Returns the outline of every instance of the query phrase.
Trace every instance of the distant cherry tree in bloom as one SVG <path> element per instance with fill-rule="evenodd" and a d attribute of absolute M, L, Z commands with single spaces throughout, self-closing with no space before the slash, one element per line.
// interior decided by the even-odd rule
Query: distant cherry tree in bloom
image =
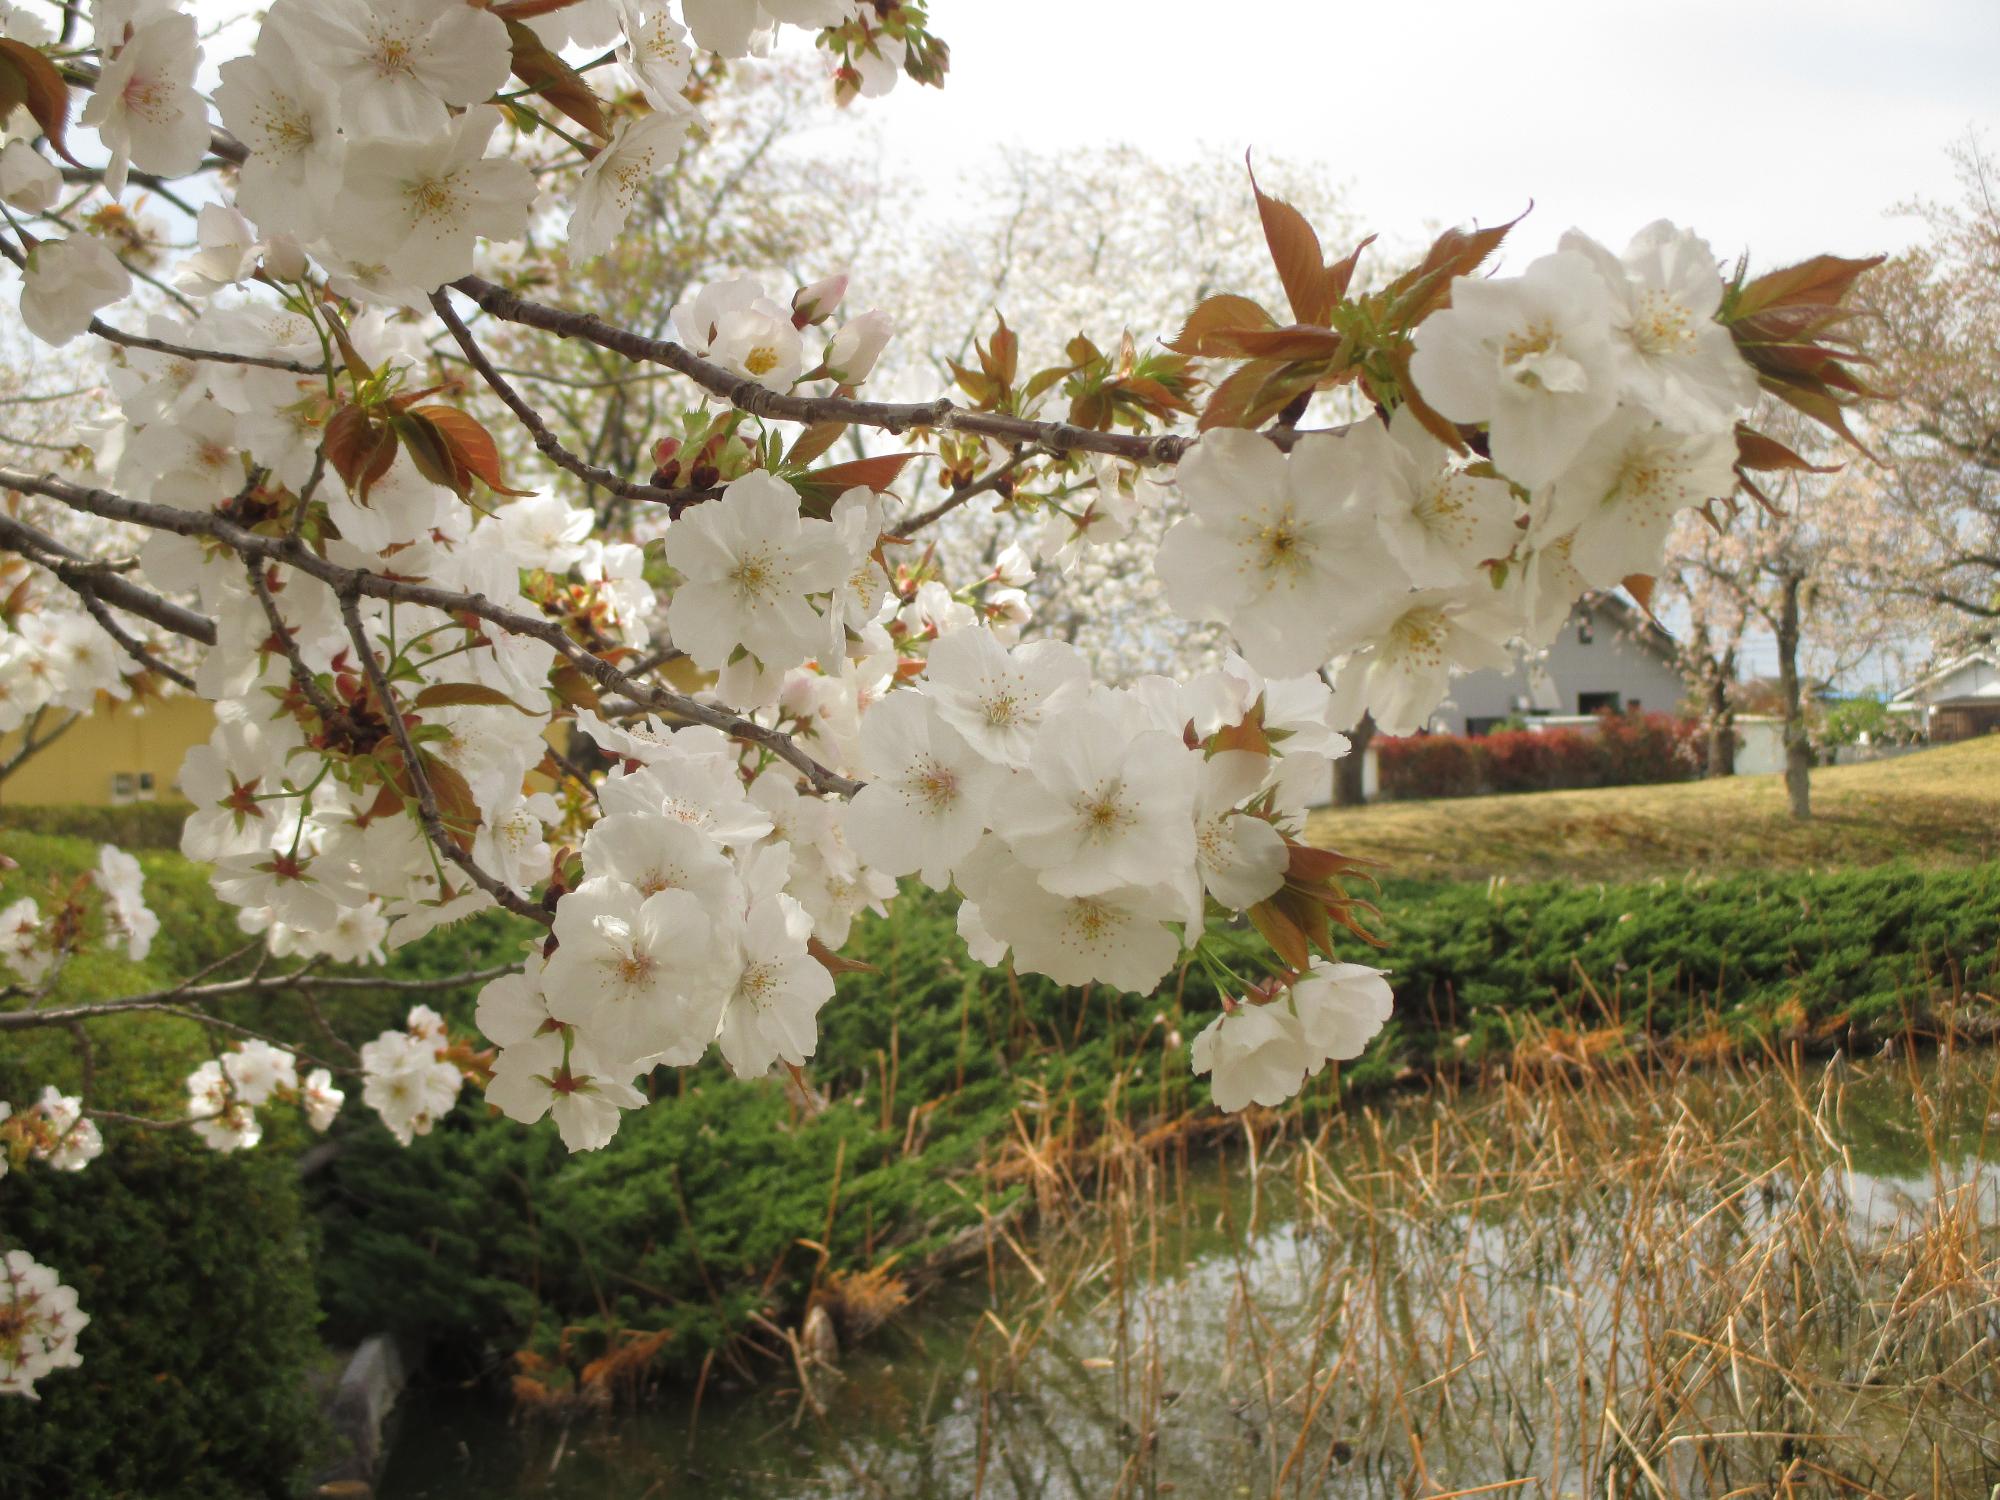
<path fill-rule="evenodd" d="M 103 351 L 108 399 L 65 472 L 3 468 L 0 731 L 169 684 L 215 704 L 214 736 L 186 758 L 184 848 L 266 951 L 256 968 L 153 995 L 53 1003 L 66 961 L 92 942 L 141 953 L 155 931 L 137 864 L 109 848 L 96 874 L 0 912 L 0 1030 L 83 1026 L 99 1015 L 402 981 L 318 976 L 321 962 L 363 965 L 472 913 L 502 907 L 536 931 L 516 964 L 438 983 L 483 982 L 473 1037 L 419 1003 L 402 1027 L 323 1060 L 315 1036 L 248 1033 L 188 1077 L 184 1126 L 218 1152 L 253 1147 L 274 1108 L 324 1129 L 354 1090 L 402 1142 L 429 1131 L 471 1085 L 516 1121 L 551 1117 L 573 1151 L 603 1147 L 653 1069 L 719 1057 L 743 1079 L 808 1066 L 853 922 L 912 882 L 959 897 L 958 928 L 977 961 L 1136 993 L 1199 964 L 1233 997 L 1190 1049 L 1220 1108 L 1280 1104 L 1330 1062 L 1357 1056 L 1391 1009 L 1346 858 L 1303 842 L 1306 815 L 1364 713 L 1391 734 L 1422 727 L 1458 673 L 1549 642 L 1583 591 L 1623 584 L 1644 604 L 1675 515 L 1759 495 L 1753 475 L 1804 462 L 1744 422 L 1761 393 L 1844 434 L 1844 410 L 1870 394 L 1839 335 L 1860 263 L 1825 257 L 1752 279 L 1686 228 L 1655 222 L 1616 250 L 1578 231 L 1512 276 L 1484 274 L 1510 226 L 1445 232 L 1417 264 L 1372 286 L 1282 200 L 1255 195 L 1288 308 L 1210 295 L 1165 348 L 1080 336 L 1034 365 L 1003 320 L 953 374 L 956 396 L 889 404 L 860 393 L 895 330 L 894 309 L 846 310 L 844 275 L 792 290 L 742 275 L 703 286 L 674 307 L 670 339 L 543 299 L 563 269 L 615 246 L 650 181 L 675 169 L 717 61 L 766 49 L 782 26 L 811 29 L 842 103 L 944 78 L 950 57 L 916 0 L 281 0 L 207 95 L 195 19 L 171 0 L 99 0 L 87 7 L 0 3 L 0 244 L 26 335 Z M 1171 515 L 1152 567 L 1179 616 L 1226 630 L 1237 653 L 1193 680 L 1094 681 L 1084 652 L 1036 633 L 1026 584 L 1132 535 L 1137 516 Z M 481 337 L 501 326 L 584 343 L 677 380 L 686 409 L 642 472 L 618 472 L 566 447 Z M 23 1250 L 0 1248 L 0 1390 L 22 1393 L 76 1359 L 76 1298 Z M 74 1171 L 102 1149 L 91 1098 L 50 1092 L 0 1121 L 1 1166 Z M 925 531 L 982 502 L 1039 528 L 975 576 L 950 576 Z M 1257 973 L 1226 968 L 1204 935 L 1241 916 L 1268 942 Z M 190 246 L 164 262 L 137 225 L 138 200 L 186 212 Z M 896 492 L 920 452 L 947 478 L 947 498 L 923 508 Z M 1365 417 L 1344 427 L 1309 427 L 1314 395 L 1346 387 Z M 628 501 L 612 528 L 575 493 Z"/>

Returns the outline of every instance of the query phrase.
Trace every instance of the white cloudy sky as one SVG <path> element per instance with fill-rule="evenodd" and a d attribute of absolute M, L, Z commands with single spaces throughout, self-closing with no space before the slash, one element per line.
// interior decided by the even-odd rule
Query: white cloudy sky
<path fill-rule="evenodd" d="M 1701 228 L 1722 255 L 1748 246 L 1762 265 L 1823 250 L 1860 254 L 1907 244 L 1913 229 L 1885 211 L 1913 193 L 1950 194 L 1947 146 L 1973 128 L 2000 135 L 2000 0 L 1227 0 L 932 0 L 933 23 L 955 48 L 952 75 L 944 92 L 900 86 L 889 99 L 862 106 L 882 121 L 891 154 L 948 200 L 963 162 L 993 140 L 1082 152 L 1101 139 L 1139 139 L 1172 156 L 1203 142 L 1325 161 L 1366 223 L 1403 240 L 1424 223 L 1506 220 L 1534 199 L 1515 253 L 1543 250 L 1573 223 L 1614 241 L 1661 215 Z"/>

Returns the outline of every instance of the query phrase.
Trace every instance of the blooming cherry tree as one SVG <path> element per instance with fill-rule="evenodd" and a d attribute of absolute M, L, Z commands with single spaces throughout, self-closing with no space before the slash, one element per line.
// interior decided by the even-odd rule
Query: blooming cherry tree
<path fill-rule="evenodd" d="M 1460 672 L 1548 640 L 1585 586 L 1623 581 L 1643 598 L 1672 517 L 1799 458 L 1740 422 L 1760 387 L 1834 428 L 1865 390 L 1837 334 L 1858 262 L 1727 273 L 1693 232 L 1656 223 L 1617 256 L 1579 232 L 1514 275 L 1487 275 L 1507 228 L 1446 232 L 1415 265 L 1371 287 L 1286 203 L 1255 194 L 1289 315 L 1228 291 L 1205 298 L 1166 348 L 1080 336 L 1030 371 L 1005 320 L 954 375 L 959 398 L 882 402 L 862 394 L 898 324 L 893 307 L 843 315 L 844 274 L 790 290 L 767 275 L 728 275 L 679 299 L 669 339 L 551 299 L 562 272 L 614 251 L 643 196 L 699 132 L 704 54 L 748 55 L 788 26 L 814 31 L 842 103 L 944 78 L 950 56 L 916 0 L 276 0 L 207 100 L 194 21 L 174 0 L 100 7 L 88 42 L 13 32 L 0 47 L 0 100 L 21 102 L 0 166 L 1 245 L 26 333 L 107 353 L 107 404 L 67 472 L 0 468 L 0 548 L 20 561 L 0 643 L 0 725 L 165 683 L 215 702 L 216 732 L 187 756 L 184 847 L 266 951 L 246 973 L 190 977 L 172 999 L 202 1012 L 234 995 L 312 995 L 326 961 L 363 965 L 478 911 L 505 910 L 525 933 L 517 962 L 437 982 L 483 984 L 474 1034 L 418 1003 L 400 1026 L 325 1059 L 313 1032 L 236 1035 L 186 1079 L 185 1127 L 218 1152 L 253 1148 L 275 1109 L 325 1130 L 352 1091 L 406 1145 L 475 1091 L 515 1121 L 550 1117 L 572 1150 L 603 1147 L 654 1071 L 718 1058 L 743 1080 L 809 1066 L 856 916 L 894 901 L 902 876 L 953 892 L 971 955 L 1067 983 L 1146 992 L 1186 965 L 1212 966 L 1233 999 L 1191 1049 L 1221 1108 L 1276 1104 L 1367 1043 L 1389 1014 L 1387 981 L 1344 955 L 1368 934 L 1344 858 L 1304 842 L 1305 809 L 1364 711 L 1389 728 L 1421 726 Z M 1056 589 L 1157 535 L 1151 568 L 1182 617 L 1226 630 L 1240 652 L 1200 676 L 1093 682 L 1085 653 L 1038 633 L 1029 587 L 1044 563 Z M 1 1030 L 87 1024 L 159 998 L 49 1005 L 72 954 L 96 942 L 142 957 L 156 932 L 137 863 L 107 849 L 95 873 L 0 912 Z M 680 409 L 640 466 L 566 447 L 516 381 L 520 348 L 570 339 L 671 383 Z M 10 1249 L 0 1311 L 0 1390 L 20 1391 L 74 1360 L 82 1317 L 51 1272 Z M 0 1125 L 12 1164 L 75 1170 L 102 1146 L 88 1090 L 11 1109 Z M 137 170 L 201 200 L 172 276 L 154 276 L 119 240 Z M 982 499 L 1028 523 L 1019 543 L 967 570 L 935 536 Z M 1208 930 L 1240 914 L 1269 946 L 1255 975 L 1221 969 Z M 897 492 L 920 459 L 950 491 L 927 509 Z M 1362 415 L 1329 426 L 1321 392 Z"/>

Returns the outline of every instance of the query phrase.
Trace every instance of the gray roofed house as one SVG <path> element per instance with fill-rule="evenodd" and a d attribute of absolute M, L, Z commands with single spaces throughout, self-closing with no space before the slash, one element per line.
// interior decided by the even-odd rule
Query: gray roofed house
<path fill-rule="evenodd" d="M 1581 600 L 1546 651 L 1524 654 L 1512 671 L 1487 670 L 1458 677 L 1429 724 L 1435 732 L 1483 734 L 1507 719 L 1587 715 L 1606 710 L 1673 712 L 1688 692 L 1670 635 L 1617 593 L 1600 591 Z"/>
<path fill-rule="evenodd" d="M 1967 739 L 2000 730 L 2000 645 L 1988 643 L 1947 661 L 1892 697 L 1890 711 L 1917 717 L 1928 738 L 1939 742 Z"/>

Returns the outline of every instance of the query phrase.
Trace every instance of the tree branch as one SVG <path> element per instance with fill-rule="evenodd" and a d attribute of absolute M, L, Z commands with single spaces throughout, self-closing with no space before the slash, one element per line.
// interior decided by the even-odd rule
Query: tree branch
<path fill-rule="evenodd" d="M 32 1029 L 45 1026 L 65 1026 L 135 1011 L 155 1011 L 172 1007 L 183 1008 L 216 1000 L 295 989 L 413 992 L 432 992 L 478 984 L 520 972 L 520 963 L 434 978 L 406 979 L 366 976 L 310 976 L 302 969 L 269 976 L 254 976 L 202 985 L 186 985 L 113 1000 L 62 1008 L 0 1012 L 0 1031 Z"/>
<path fill-rule="evenodd" d="M 1016 449 L 1008 460 L 979 479 L 954 489 L 946 499 L 895 527 L 895 535 L 908 538 L 981 494 L 993 492 L 1010 479 L 1025 463 L 1041 455 L 1041 450 L 1026 447 Z"/>
<path fill-rule="evenodd" d="M 688 498 L 684 492 L 629 481 L 614 472 L 593 464 L 562 446 L 539 412 L 528 403 L 486 356 L 463 321 L 456 315 L 442 289 L 432 294 L 429 301 L 471 365 L 529 433 L 539 451 L 554 464 L 588 483 L 625 498 L 674 503 Z"/>
<path fill-rule="evenodd" d="M 364 672 L 399 749 L 417 799 L 421 822 L 433 846 L 506 910 L 546 927 L 553 924 L 550 914 L 522 898 L 513 889 L 481 867 L 446 828 L 430 780 L 392 690 L 369 642 L 358 609 L 359 587 L 337 590 L 341 615 L 360 660 Z"/>
<path fill-rule="evenodd" d="M 104 601 L 174 633 L 211 647 L 217 643 L 215 623 L 197 613 L 167 600 L 107 569 L 39 530 L 15 518 L 0 514 L 0 548 L 15 551 L 52 572 L 67 586 L 81 593 L 86 588 Z"/>
<path fill-rule="evenodd" d="M 789 736 L 726 709 L 713 707 L 682 694 L 641 682 L 577 644 L 554 622 L 497 606 L 482 595 L 449 590 L 344 567 L 321 558 L 296 537 L 269 537 L 240 527 L 219 514 L 138 501 L 60 479 L 0 467 L 0 486 L 55 499 L 86 513 L 183 535 L 214 537 L 246 558 L 260 557 L 285 564 L 320 580 L 339 594 L 344 590 L 382 599 L 428 606 L 449 613 L 470 613 L 518 636 L 543 642 L 603 688 L 626 697 L 656 713 L 717 728 L 729 736 L 765 748 L 801 772 L 819 792 L 852 796 L 863 784 L 820 765 Z"/>
<path fill-rule="evenodd" d="M 753 416 L 806 423 L 845 422 L 899 433 L 917 429 L 957 431 L 1020 445 L 1038 445 L 1057 452 L 1089 451 L 1152 465 L 1173 465 L 1195 444 L 1196 439 L 1168 434 L 1152 437 L 1099 432 L 1060 422 L 1042 422 L 1008 415 L 963 410 L 948 398 L 918 404 L 874 402 L 839 396 L 802 396 L 771 391 L 754 380 L 712 363 L 673 341 L 651 338 L 616 327 L 588 313 L 564 310 L 528 299 L 474 274 L 451 283 L 451 287 L 478 304 L 490 316 L 568 338 L 581 338 L 633 360 L 665 366 L 686 375 L 706 391 Z"/>

